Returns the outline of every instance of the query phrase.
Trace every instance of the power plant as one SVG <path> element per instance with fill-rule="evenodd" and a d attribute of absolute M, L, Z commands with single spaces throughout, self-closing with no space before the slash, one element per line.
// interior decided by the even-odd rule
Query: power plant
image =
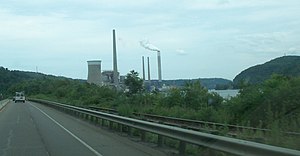
<path fill-rule="evenodd" d="M 117 58 L 116 43 L 115 30 L 113 30 L 113 70 L 108 70 L 101 72 L 101 60 L 99 60 L 87 61 L 88 65 L 88 75 L 87 82 L 91 84 L 92 83 L 101 86 L 106 85 L 113 86 L 117 88 L 119 88 L 119 74 L 117 66 Z"/>
<path fill-rule="evenodd" d="M 91 84 L 95 84 L 101 86 L 105 85 L 108 86 L 112 86 L 118 89 L 120 89 L 121 88 L 120 83 L 124 82 L 125 76 L 120 76 L 118 70 L 117 63 L 117 59 L 116 32 L 113 28 L 112 35 L 112 39 L 113 45 L 112 43 L 113 59 L 112 70 L 107 70 L 101 71 L 101 60 L 95 60 L 87 61 L 88 65 L 88 75 L 87 82 Z M 140 41 L 140 44 L 146 49 L 157 52 L 158 75 L 158 86 L 161 86 L 162 80 L 161 57 L 160 50 L 148 42 L 146 42 Z M 150 70 L 150 60 L 148 56 L 147 58 L 148 72 L 148 80 L 146 81 L 145 68 L 145 64 L 144 62 L 145 60 L 143 55 L 142 60 L 143 80 L 145 81 L 149 87 L 151 87 Z"/>

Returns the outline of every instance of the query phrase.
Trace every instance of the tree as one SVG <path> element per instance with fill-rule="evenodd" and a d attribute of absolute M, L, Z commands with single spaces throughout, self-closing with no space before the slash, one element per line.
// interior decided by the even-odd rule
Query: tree
<path fill-rule="evenodd" d="M 174 106 L 182 107 L 182 106 L 184 103 L 184 99 L 182 93 L 182 91 L 181 90 L 177 88 L 175 88 L 171 89 L 168 93 L 168 97 L 167 95 L 162 102 L 163 105 L 169 108 L 173 107 Z"/>
<path fill-rule="evenodd" d="M 131 95 L 134 94 L 141 92 L 143 89 L 143 81 L 142 79 L 138 77 L 138 72 L 137 72 L 133 70 L 131 72 L 126 75 L 125 80 L 125 82 L 124 80 L 126 86 L 128 87 L 129 91 L 128 93 Z"/>
<path fill-rule="evenodd" d="M 191 83 L 187 83 L 183 89 L 182 89 L 184 93 L 184 99 L 185 103 L 183 107 L 197 109 L 197 110 L 207 106 L 208 98 L 208 93 L 207 89 L 205 89 L 202 85 L 201 87 L 200 81 L 196 81 L 198 82 Z"/>

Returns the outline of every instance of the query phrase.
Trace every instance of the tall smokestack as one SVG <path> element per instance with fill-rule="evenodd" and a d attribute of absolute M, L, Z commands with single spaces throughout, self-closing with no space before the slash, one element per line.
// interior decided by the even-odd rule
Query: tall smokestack
<path fill-rule="evenodd" d="M 150 75 L 150 64 L 149 57 L 147 57 L 148 69 L 148 78 L 149 84 L 151 82 Z"/>
<path fill-rule="evenodd" d="M 119 85 L 119 75 L 117 67 L 117 59 L 116 46 L 116 42 L 115 31 L 113 28 L 113 81 L 115 86 L 118 87 Z"/>
<path fill-rule="evenodd" d="M 162 82 L 162 77 L 161 64 L 161 58 L 160 51 L 157 51 L 157 55 L 158 67 L 158 78 L 159 82 Z"/>
<path fill-rule="evenodd" d="M 142 56 L 142 64 L 143 78 L 144 82 L 145 80 L 145 69 L 144 60 L 144 56 Z"/>

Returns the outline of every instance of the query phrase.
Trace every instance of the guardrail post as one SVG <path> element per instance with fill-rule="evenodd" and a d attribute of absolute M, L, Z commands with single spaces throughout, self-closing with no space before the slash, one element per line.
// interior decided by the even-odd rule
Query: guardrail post
<path fill-rule="evenodd" d="M 128 134 L 129 136 L 133 136 L 133 129 L 130 127 L 128 127 Z"/>
<path fill-rule="evenodd" d="M 146 140 L 146 132 L 144 130 L 140 130 L 141 138 L 141 139 L 144 143 Z"/>
<path fill-rule="evenodd" d="M 119 122 L 117 125 L 118 131 L 122 132 L 123 130 L 122 131 L 122 126 Z"/>
<path fill-rule="evenodd" d="M 163 136 L 162 135 L 158 135 L 158 143 L 157 141 L 158 147 L 162 147 L 163 145 Z"/>
<path fill-rule="evenodd" d="M 112 130 L 113 128 L 113 122 L 111 121 L 109 121 L 109 129 Z"/>
<path fill-rule="evenodd" d="M 98 124 L 99 122 L 99 118 L 97 117 L 95 117 L 95 124 Z"/>
<path fill-rule="evenodd" d="M 101 122 L 101 124 L 104 128 L 105 124 L 105 121 L 102 117 Z"/>
<path fill-rule="evenodd" d="M 91 116 L 90 119 L 91 122 L 95 121 L 94 120 L 94 116 Z"/>
<path fill-rule="evenodd" d="M 184 141 L 180 141 L 179 146 L 179 155 L 185 155 L 186 143 Z"/>

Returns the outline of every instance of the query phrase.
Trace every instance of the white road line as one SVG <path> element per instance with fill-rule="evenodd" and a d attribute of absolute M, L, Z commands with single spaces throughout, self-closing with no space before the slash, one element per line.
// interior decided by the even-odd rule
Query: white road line
<path fill-rule="evenodd" d="M 30 103 L 29 104 L 37 109 L 46 116 L 59 126 L 68 133 L 81 143 L 96 155 L 99 156 L 103 156 L 90 146 L 82 140 L 67 129 L 51 117 L 43 111 L 37 107 L 33 105 Z"/>

